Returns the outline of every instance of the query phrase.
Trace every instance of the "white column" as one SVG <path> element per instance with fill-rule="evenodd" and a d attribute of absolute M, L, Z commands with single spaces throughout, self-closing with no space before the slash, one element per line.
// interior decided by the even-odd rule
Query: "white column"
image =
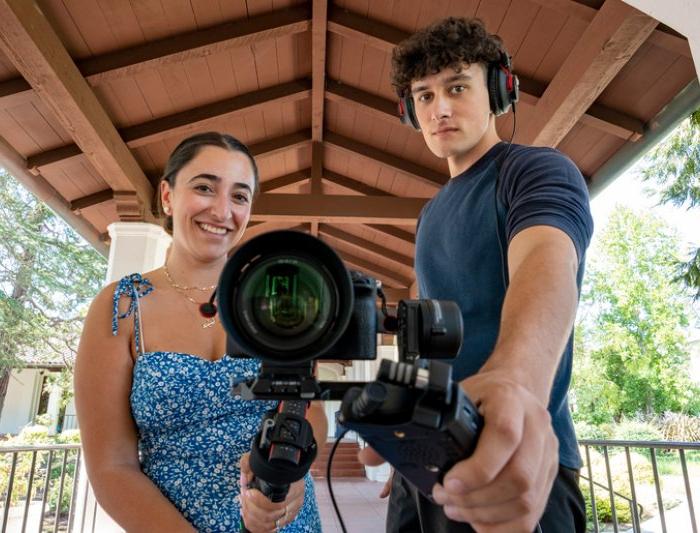
<path fill-rule="evenodd" d="M 119 279 L 125 275 L 137 272 L 146 272 L 162 266 L 165 262 L 166 254 L 171 238 L 162 227 L 154 224 L 138 222 L 116 222 L 107 226 L 111 241 L 107 277 L 108 283 Z"/>

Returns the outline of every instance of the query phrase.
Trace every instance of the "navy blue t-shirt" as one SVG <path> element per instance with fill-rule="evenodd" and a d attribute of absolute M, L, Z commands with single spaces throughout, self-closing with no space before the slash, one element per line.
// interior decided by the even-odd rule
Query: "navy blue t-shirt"
<path fill-rule="evenodd" d="M 419 218 L 416 240 L 415 266 L 420 297 L 453 300 L 459 304 L 464 320 L 464 337 L 461 351 L 452 363 L 454 379 L 461 380 L 478 372 L 493 350 L 499 329 L 502 306 L 508 281 L 507 260 L 507 245 L 519 231 L 535 225 L 545 225 L 559 228 L 570 237 L 577 251 L 579 262 L 577 282 L 580 291 L 584 268 L 585 252 L 593 232 L 593 222 L 590 214 L 588 193 L 583 177 L 571 160 L 557 150 L 498 143 L 468 170 L 450 180 L 425 206 Z M 573 332 L 567 344 L 556 374 L 548 407 L 560 447 L 560 464 L 570 468 L 579 468 L 581 463 L 566 394 L 571 380 Z M 498 195 L 494 190 L 498 179 Z"/>

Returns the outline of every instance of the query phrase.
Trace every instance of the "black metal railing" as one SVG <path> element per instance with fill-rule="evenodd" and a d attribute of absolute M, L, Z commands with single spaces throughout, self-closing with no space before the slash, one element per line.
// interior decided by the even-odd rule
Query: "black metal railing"
<path fill-rule="evenodd" d="M 693 494 L 688 468 L 687 452 L 695 454 L 694 458 L 700 463 L 700 443 L 653 441 L 636 441 L 583 439 L 578 442 L 583 449 L 584 466 L 581 472 L 581 476 L 588 486 L 590 501 L 589 509 L 592 518 L 589 523 L 589 530 L 597 533 L 601 532 L 601 522 L 596 495 L 602 491 L 610 507 L 609 525 L 615 533 L 630 531 L 637 533 L 650 530 L 648 526 L 643 526 L 644 519 L 658 521 L 658 531 L 664 533 L 680 531 L 678 522 L 671 529 L 667 523 L 667 506 L 669 498 L 667 494 L 665 499 L 659 467 L 659 457 L 661 453 L 665 464 L 679 466 L 683 482 L 682 499 L 673 503 L 687 507 L 687 512 L 681 516 L 683 531 L 698 533 Z M 650 460 L 656 508 L 655 513 L 647 512 L 645 517 L 645 509 L 639 494 L 641 473 L 636 471 L 631 457 L 634 450 Z M 617 454 L 624 453 L 625 471 L 621 475 L 626 478 L 625 482 L 621 482 L 620 471 L 614 472 L 611 467 L 611 453 Z M 602 455 L 604 470 L 604 479 L 600 480 L 600 468 L 594 468 L 591 451 L 593 450 Z M 620 520 L 616 503 L 621 499 L 630 512 L 630 522 Z"/>
<path fill-rule="evenodd" d="M 603 529 L 620 533 L 649 531 L 698 533 L 697 520 L 694 504 L 693 483 L 697 492 L 700 482 L 700 443 L 644 441 L 616 441 L 587 439 L 579 441 L 583 452 L 584 466 L 581 472 L 583 483 L 590 497 L 590 513 L 589 530 L 598 533 Z M 93 497 L 88 503 L 88 490 L 86 482 L 81 483 L 81 495 L 78 496 L 78 477 L 84 474 L 80 446 L 72 444 L 0 447 L 0 514 L 2 518 L 0 532 L 80 532 L 95 529 L 97 505 Z M 674 492 L 683 495 L 676 503 L 674 522 L 668 522 L 667 505 Z M 675 487 L 670 483 L 664 488 L 661 480 L 669 481 L 669 475 L 662 474 L 661 467 L 668 468 L 672 462 L 676 473 L 670 481 L 676 481 Z M 647 472 L 635 471 L 639 458 L 632 455 L 644 455 Z M 640 495 L 640 488 L 653 493 L 652 502 Z M 620 508 L 629 510 L 629 520 L 622 519 L 618 514 Z M 684 522 L 679 527 L 678 516 L 680 510 Z M 695 475 L 689 474 L 689 462 L 695 470 Z M 598 508 L 610 506 L 605 514 Z M 650 527 L 650 519 L 655 520 L 655 526 Z"/>
<path fill-rule="evenodd" d="M 23 533 L 27 531 L 52 532 L 71 531 L 74 516 L 77 487 L 77 475 L 80 469 L 81 459 L 80 445 L 75 444 L 49 445 L 0 447 L 0 511 L 2 518 L 0 532 L 16 531 Z"/>

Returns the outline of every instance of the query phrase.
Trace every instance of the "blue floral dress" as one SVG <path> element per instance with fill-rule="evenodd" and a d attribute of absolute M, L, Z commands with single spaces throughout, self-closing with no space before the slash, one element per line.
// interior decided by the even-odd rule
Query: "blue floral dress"
<path fill-rule="evenodd" d="M 225 357 L 216 361 L 209 361 L 191 354 L 176 352 L 143 352 L 142 327 L 138 301 L 153 291 L 153 285 L 138 273 L 120 279 L 114 292 L 112 332 L 117 335 L 118 321 L 133 314 L 135 342 L 138 356 L 133 369 L 133 381 L 130 399 L 132 414 L 138 428 L 139 455 L 143 471 L 198 530 L 204 532 L 236 532 L 240 530 L 239 483 L 239 460 L 243 453 L 247 452 L 265 411 L 276 406 L 276 401 L 246 401 L 230 396 L 230 381 L 255 377 L 259 366 L 259 360 Z M 296 519 L 281 530 L 287 533 L 314 533 L 322 531 L 311 475 L 307 474 L 305 481 L 305 499 Z M 118 303 L 122 295 L 130 299 L 126 313 L 118 314 Z"/>

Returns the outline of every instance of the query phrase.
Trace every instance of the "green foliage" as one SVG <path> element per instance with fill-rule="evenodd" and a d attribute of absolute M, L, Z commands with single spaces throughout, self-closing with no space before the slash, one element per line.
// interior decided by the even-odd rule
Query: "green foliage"
<path fill-rule="evenodd" d="M 663 439 L 663 434 L 660 428 L 653 423 L 636 420 L 629 420 L 625 419 L 620 423 L 615 425 L 612 437 L 613 440 L 644 441 L 658 441 Z"/>
<path fill-rule="evenodd" d="M 63 360 L 69 365 L 77 343 L 87 305 L 97 292 L 102 284 L 106 267 L 106 260 L 101 256 L 46 206 L 38 201 L 0 168 L 0 370 L 21 365 L 18 354 L 26 354 L 37 360 L 46 359 Z"/>
<path fill-rule="evenodd" d="M 581 319 L 576 332 L 576 360 L 572 387 L 575 420 L 596 424 L 617 422 L 624 418 L 645 417 L 670 412 L 698 413 L 700 408 L 698 389 L 688 378 L 689 354 L 686 332 L 689 323 L 687 312 L 691 298 L 684 288 L 672 282 L 675 272 L 673 263 L 679 255 L 677 239 L 660 220 L 649 214 L 638 214 L 627 208 L 618 207 L 612 215 L 608 226 L 602 233 L 599 253 L 592 255 L 582 293 Z"/>
<path fill-rule="evenodd" d="M 642 175 L 646 181 L 655 182 L 660 188 L 658 192 L 661 203 L 671 203 L 678 206 L 696 207 L 700 205 L 700 109 L 697 110 L 666 139 L 647 155 Z M 698 249 L 686 260 L 677 260 L 675 280 L 682 280 L 686 285 L 694 290 L 696 299 L 700 298 L 700 249 Z"/>
<path fill-rule="evenodd" d="M 68 450 L 64 472 L 63 464 L 64 452 L 56 449 L 51 456 L 48 451 L 38 452 L 34 461 L 32 485 L 30 499 L 42 499 L 47 475 L 49 476 L 47 500 L 47 508 L 49 513 L 55 512 L 61 490 L 61 477 L 63 477 L 63 492 L 61 496 L 60 509 L 61 514 L 68 513 L 75 477 L 75 465 L 78 450 Z M 47 426 L 34 425 L 26 427 L 16 436 L 3 443 L 4 446 L 36 446 L 56 444 L 80 444 L 79 431 L 73 430 L 64 434 L 50 435 Z M 17 452 L 11 497 L 11 505 L 17 505 L 25 499 L 29 487 L 30 475 L 32 471 L 32 451 Z M 4 452 L 0 446 L 0 494 L 6 495 L 12 468 L 12 453 Z M 49 470 L 49 460 L 51 460 L 51 467 Z"/>

